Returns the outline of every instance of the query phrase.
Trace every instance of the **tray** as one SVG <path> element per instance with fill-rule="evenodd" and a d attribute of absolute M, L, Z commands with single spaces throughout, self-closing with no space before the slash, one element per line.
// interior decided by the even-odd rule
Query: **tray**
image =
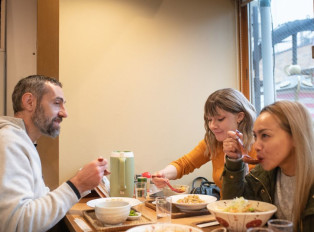
<path fill-rule="evenodd" d="M 203 215 L 209 215 L 210 213 L 207 208 L 201 209 L 202 210 L 192 211 L 182 211 L 179 209 L 173 204 L 172 205 L 172 209 L 171 218 L 175 219 L 176 218 L 180 218 L 196 216 Z M 151 203 L 154 201 L 150 200 L 147 200 L 149 201 L 145 201 L 145 206 L 150 208 L 154 210 L 156 210 L 156 208 L 155 204 Z"/>
<path fill-rule="evenodd" d="M 136 220 L 128 220 L 123 223 L 119 225 L 115 225 L 105 226 L 96 218 L 95 211 L 94 209 L 90 210 L 83 211 L 83 215 L 94 228 L 98 231 L 114 232 L 115 231 L 124 231 L 135 226 L 143 225 L 148 224 L 155 223 L 155 221 L 150 218 L 142 213 L 140 219 Z"/>

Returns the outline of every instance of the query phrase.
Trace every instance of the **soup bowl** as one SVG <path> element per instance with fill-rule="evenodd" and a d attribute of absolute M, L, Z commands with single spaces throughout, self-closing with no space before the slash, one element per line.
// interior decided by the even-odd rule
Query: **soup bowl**
<path fill-rule="evenodd" d="M 122 223 L 126 221 L 129 215 L 130 211 L 130 207 L 131 207 L 129 203 L 124 201 L 104 201 L 106 202 L 101 202 L 95 205 L 95 214 L 97 219 L 105 225 L 117 225 Z"/>

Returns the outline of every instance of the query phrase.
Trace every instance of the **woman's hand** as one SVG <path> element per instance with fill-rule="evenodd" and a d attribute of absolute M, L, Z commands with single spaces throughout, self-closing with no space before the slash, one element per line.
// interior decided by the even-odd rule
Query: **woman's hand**
<path fill-rule="evenodd" d="M 152 177 L 152 181 L 156 186 L 158 188 L 164 188 L 166 185 L 166 181 L 168 181 L 167 177 L 166 179 L 164 175 L 165 174 L 159 173 L 161 172 L 157 172 L 153 174 Z"/>
<path fill-rule="evenodd" d="M 159 171 L 154 173 L 152 176 L 152 180 L 156 187 L 160 188 L 164 188 L 166 185 L 166 183 L 167 181 L 176 179 L 177 175 L 177 171 L 175 166 L 171 165 L 167 165 L 165 168 Z"/>
<path fill-rule="evenodd" d="M 223 141 L 223 150 L 226 155 L 231 159 L 238 159 L 242 157 L 241 149 L 237 139 L 238 137 L 238 135 L 233 131 L 228 131 L 227 133 L 228 137 Z M 243 136 L 242 134 L 238 132 L 240 138 L 241 138 L 242 140 Z"/>

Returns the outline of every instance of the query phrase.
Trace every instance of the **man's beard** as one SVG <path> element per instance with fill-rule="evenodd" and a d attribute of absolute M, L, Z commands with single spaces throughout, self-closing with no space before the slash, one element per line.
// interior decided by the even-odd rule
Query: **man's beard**
<path fill-rule="evenodd" d="M 54 138 L 58 136 L 60 132 L 60 127 L 58 126 L 54 126 L 54 121 L 57 120 L 61 123 L 62 119 L 63 118 L 57 117 L 50 119 L 50 118 L 45 116 L 45 112 L 43 108 L 42 108 L 40 104 L 36 109 L 34 115 L 32 116 L 32 120 L 34 124 L 38 129 L 39 127 L 40 132 L 43 134 Z"/>

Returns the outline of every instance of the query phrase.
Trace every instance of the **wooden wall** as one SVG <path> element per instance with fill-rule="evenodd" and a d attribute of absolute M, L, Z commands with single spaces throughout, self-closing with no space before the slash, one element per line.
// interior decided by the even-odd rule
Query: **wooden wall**
<path fill-rule="evenodd" d="M 40 74 L 50 76 L 59 79 L 59 0 L 38 0 L 37 11 L 38 15 L 37 26 L 37 73 Z M 42 162 L 42 166 L 45 183 L 52 189 L 56 188 L 59 184 L 59 139 L 58 137 L 54 139 L 44 136 L 43 135 L 40 139 L 37 147 L 41 157 Z"/>

